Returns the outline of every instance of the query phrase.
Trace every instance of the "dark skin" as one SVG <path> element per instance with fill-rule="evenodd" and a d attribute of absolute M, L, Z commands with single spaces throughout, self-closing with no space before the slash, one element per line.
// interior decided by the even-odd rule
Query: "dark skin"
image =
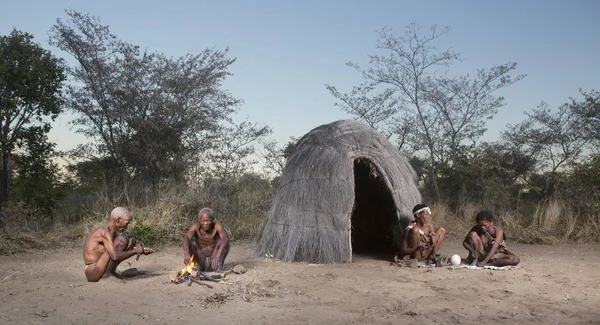
<path fill-rule="evenodd" d="M 416 258 L 420 261 L 432 262 L 439 250 L 443 241 L 444 241 L 446 232 L 443 227 L 438 228 L 436 231 L 433 223 L 429 222 L 430 213 L 426 211 L 423 211 L 416 216 L 416 220 L 411 230 L 406 228 L 403 239 L 400 254 L 402 258 L 410 257 L 412 259 Z M 420 234 L 419 230 L 423 230 L 423 235 Z"/>
<path fill-rule="evenodd" d="M 474 262 L 476 266 L 496 266 L 498 267 L 510 265 L 517 265 L 520 261 L 519 257 L 507 254 L 497 254 L 500 246 L 499 244 L 505 240 L 505 236 L 502 228 L 495 225 L 492 221 L 484 220 L 480 220 L 468 233 L 463 242 L 463 247 L 469 251 L 469 255 L 468 259 Z M 483 231 L 487 231 L 494 238 L 494 242 L 492 245 L 490 241 Z"/>
<path fill-rule="evenodd" d="M 153 252 L 151 248 L 135 247 L 135 238 L 130 238 L 123 236 L 116 236 L 117 232 L 125 231 L 132 219 L 131 214 L 127 213 L 125 216 L 110 220 L 108 224 L 93 231 L 88 237 L 84 246 L 84 264 L 89 265 L 85 270 L 86 279 L 90 282 L 96 282 L 102 279 L 115 279 L 121 277 L 129 277 L 141 274 L 134 268 L 128 269 L 119 276 L 116 273 L 117 266 L 124 260 L 136 255 L 142 254 L 146 255 Z"/>
<path fill-rule="evenodd" d="M 198 223 L 193 224 L 184 237 L 183 241 L 184 257 L 184 264 L 188 264 L 192 253 L 196 261 L 202 271 L 212 271 L 221 272 L 225 259 L 229 252 L 230 247 L 228 235 L 221 224 L 217 222 L 206 213 L 199 214 Z M 205 268 L 206 260 L 209 256 L 211 260 L 210 270 Z"/>

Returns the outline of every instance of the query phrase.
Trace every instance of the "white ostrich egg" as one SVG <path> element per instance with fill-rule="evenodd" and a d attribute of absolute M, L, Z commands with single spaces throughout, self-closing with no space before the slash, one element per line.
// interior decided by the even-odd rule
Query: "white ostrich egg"
<path fill-rule="evenodd" d="M 461 257 L 457 254 L 455 254 L 451 256 L 451 261 L 450 259 L 451 264 L 455 266 L 460 265 L 461 261 Z"/>

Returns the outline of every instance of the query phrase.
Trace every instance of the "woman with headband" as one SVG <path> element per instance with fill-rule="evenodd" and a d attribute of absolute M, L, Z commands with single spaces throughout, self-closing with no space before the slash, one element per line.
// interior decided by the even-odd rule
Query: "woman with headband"
<path fill-rule="evenodd" d="M 436 264 L 439 250 L 445 238 L 446 232 L 442 226 L 436 230 L 433 223 L 429 221 L 431 210 L 426 204 L 418 204 L 413 209 L 413 214 L 416 220 L 405 229 L 400 253 L 396 256 L 396 260 L 401 259 L 416 259 L 419 261 L 424 261 L 429 264 Z"/>

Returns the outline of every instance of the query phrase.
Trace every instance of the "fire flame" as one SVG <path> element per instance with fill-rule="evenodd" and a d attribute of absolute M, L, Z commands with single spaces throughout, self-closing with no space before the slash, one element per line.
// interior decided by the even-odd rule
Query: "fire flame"
<path fill-rule="evenodd" d="M 194 260 L 194 255 L 192 255 L 189 261 L 183 269 L 174 276 L 171 278 L 171 282 L 180 282 L 184 281 L 188 278 L 190 277 L 194 278 L 198 276 L 198 265 Z"/>

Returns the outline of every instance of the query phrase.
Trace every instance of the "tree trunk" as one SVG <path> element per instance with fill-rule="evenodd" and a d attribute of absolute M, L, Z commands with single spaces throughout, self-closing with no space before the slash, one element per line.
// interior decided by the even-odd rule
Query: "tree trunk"
<path fill-rule="evenodd" d="M 0 171 L 0 211 L 2 211 L 8 198 L 8 194 L 9 172 L 9 165 L 10 151 L 6 150 L 3 150 L 2 155 L 2 167 Z"/>
<path fill-rule="evenodd" d="M 110 181 L 110 164 L 108 159 L 105 159 L 105 164 L 104 162 L 105 170 L 105 177 L 106 195 L 107 197 L 109 202 L 113 202 L 113 190 L 112 185 Z"/>
<path fill-rule="evenodd" d="M 436 202 L 440 202 L 440 194 L 439 189 L 437 183 L 435 169 L 435 160 L 433 154 L 433 149 L 430 149 L 431 154 L 430 157 L 430 170 L 432 185 L 434 190 Z"/>
<path fill-rule="evenodd" d="M 127 206 L 129 205 L 128 186 L 128 180 L 127 176 L 126 169 L 122 164 L 119 164 L 120 177 L 121 185 L 121 190 L 122 192 L 120 196 L 122 198 L 119 200 L 121 205 Z"/>

